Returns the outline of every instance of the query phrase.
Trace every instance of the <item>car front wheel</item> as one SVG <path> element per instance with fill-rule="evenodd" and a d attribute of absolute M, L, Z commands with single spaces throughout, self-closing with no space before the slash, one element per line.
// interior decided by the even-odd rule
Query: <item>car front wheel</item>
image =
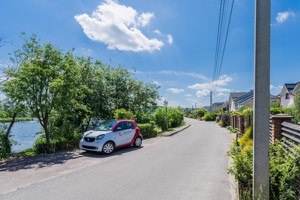
<path fill-rule="evenodd" d="M 134 142 L 134 147 L 140 147 L 142 144 L 142 138 L 141 137 L 137 137 Z"/>
<path fill-rule="evenodd" d="M 103 145 L 102 152 L 105 154 L 110 154 L 114 151 L 115 147 L 114 143 L 112 142 L 107 142 Z"/>

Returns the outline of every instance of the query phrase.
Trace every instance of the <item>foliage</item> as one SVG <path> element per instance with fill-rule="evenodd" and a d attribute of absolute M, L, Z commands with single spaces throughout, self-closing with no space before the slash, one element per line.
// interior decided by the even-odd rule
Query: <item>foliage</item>
<path fill-rule="evenodd" d="M 8 135 L 5 133 L 3 125 L 0 129 L 0 159 L 2 159 L 8 157 L 11 153 L 11 148 L 12 144 L 10 140 Z"/>
<path fill-rule="evenodd" d="M 245 132 L 243 136 L 239 139 L 239 145 L 243 148 L 247 146 L 252 146 L 253 142 L 253 128 L 251 125 Z"/>
<path fill-rule="evenodd" d="M 270 108 L 270 112 L 273 116 L 274 115 L 282 113 L 285 113 L 286 111 L 286 109 L 285 108 L 277 107 L 272 107 Z"/>
<path fill-rule="evenodd" d="M 134 119 L 134 116 L 132 112 L 127 110 L 123 108 L 115 110 L 114 117 L 116 119 Z"/>
<path fill-rule="evenodd" d="M 215 121 L 215 120 L 217 116 L 217 114 L 215 113 L 210 113 L 209 112 L 205 113 L 205 114 L 202 118 L 202 120 L 207 121 Z"/>
<path fill-rule="evenodd" d="M 270 199 L 298 199 L 296 192 L 299 187 L 299 182 L 298 178 L 300 171 L 300 151 L 299 147 L 295 147 L 292 151 L 286 151 L 281 143 L 278 140 L 274 145 L 270 145 L 269 157 L 270 159 Z M 242 142 L 240 138 L 240 144 L 246 144 L 237 147 L 235 142 L 233 142 L 229 153 L 228 153 L 233 159 L 232 163 L 228 170 L 229 173 L 232 174 L 239 183 L 240 188 L 240 199 L 251 199 L 252 195 L 252 180 L 253 154 L 253 150 L 251 142 L 251 131 L 245 134 L 244 142 Z"/>
<path fill-rule="evenodd" d="M 140 131 L 141 133 L 144 138 L 149 138 L 156 137 L 158 133 L 158 132 L 154 125 L 149 123 L 145 123 L 147 124 L 138 124 L 138 126 L 140 129 Z"/>
<path fill-rule="evenodd" d="M 153 124 L 156 123 L 152 120 L 154 120 L 154 116 L 152 114 L 145 112 L 139 112 L 135 114 L 135 119 L 137 123 L 139 123 L 143 124 L 150 123 L 152 122 Z"/>
<path fill-rule="evenodd" d="M 290 107 L 285 108 L 285 113 L 294 117 L 292 121 L 296 124 L 300 122 L 300 91 L 298 91 L 295 96 L 294 101 L 294 105 Z"/>
<path fill-rule="evenodd" d="M 154 118 L 156 125 L 162 129 L 162 131 L 166 131 L 167 129 L 167 122 L 168 124 L 168 128 L 174 128 L 179 126 L 182 125 L 184 118 L 184 114 L 182 110 L 178 108 L 173 108 L 171 107 L 167 108 L 161 107 L 156 110 L 154 114 Z"/>
<path fill-rule="evenodd" d="M 182 125 L 182 124 L 184 120 L 184 115 L 183 111 L 179 108 L 175 108 L 171 107 L 169 108 L 168 109 L 168 118 L 169 128 L 174 128 L 179 126 Z"/>
<path fill-rule="evenodd" d="M 252 186 L 253 176 L 252 172 L 253 162 L 253 150 L 252 146 L 248 147 L 247 147 L 241 151 L 241 148 L 237 146 L 235 142 L 233 142 L 229 153 L 229 156 L 231 156 L 233 160 L 231 165 L 228 169 L 228 173 L 233 175 L 235 179 L 239 182 L 240 199 L 247 199 L 247 197 L 252 197 Z"/>
<path fill-rule="evenodd" d="M 198 108 L 198 109 L 194 111 L 195 116 L 200 119 L 204 116 L 205 116 L 206 113 L 210 113 L 204 108 Z"/>
<path fill-rule="evenodd" d="M 222 127 L 226 127 L 230 125 L 230 115 L 228 114 L 222 114 L 218 116 L 219 121 L 218 124 Z"/>
<path fill-rule="evenodd" d="M 147 122 L 153 120 L 145 116 L 156 108 L 158 96 L 158 86 L 152 82 L 146 83 L 135 79 L 132 72 L 125 68 L 107 66 L 98 61 L 93 62 L 91 58 L 84 58 L 74 56 L 72 51 L 65 53 L 58 49 L 53 45 L 49 43 L 43 44 L 34 35 L 30 37 L 26 37 L 23 46 L 15 52 L 11 62 L 16 63 L 16 68 L 10 69 L 5 72 L 8 79 L 3 85 L 2 89 L 14 105 L 24 107 L 24 111 L 18 109 L 14 114 L 23 117 L 29 117 L 29 113 L 39 121 L 43 129 L 44 137 L 36 142 L 36 146 L 46 153 L 49 146 L 49 152 L 58 149 L 63 145 L 65 139 L 68 140 L 76 135 L 89 129 L 90 122 L 94 119 L 110 119 L 114 117 L 115 110 L 121 109 L 121 108 L 132 111 L 130 118 L 134 115 Z M 0 117 L 5 118 L 12 118 L 2 109 L 2 105 L 0 102 Z M 146 113 L 140 117 L 139 113 Z M 120 111 L 116 112 L 121 115 Z M 14 106 L 11 108 L 18 108 Z"/>

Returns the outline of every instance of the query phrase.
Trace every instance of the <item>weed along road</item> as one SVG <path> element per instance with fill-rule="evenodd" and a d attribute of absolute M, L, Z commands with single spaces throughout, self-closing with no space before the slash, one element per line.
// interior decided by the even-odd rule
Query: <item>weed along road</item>
<path fill-rule="evenodd" d="M 18 168 L 9 172 L 3 170 L 3 163 L 0 167 L 0 189 L 0 200 L 77 200 L 81 199 L 114 200 L 118 199 L 125 200 L 137 200 L 141 199 L 146 200 L 221 200 L 232 199 L 229 174 L 227 174 L 228 160 L 226 153 L 229 149 L 231 138 L 227 131 L 221 128 L 213 122 L 204 122 L 188 119 L 186 121 L 192 125 L 188 128 L 170 137 L 160 137 L 144 141 L 143 147 L 136 149 L 132 148 L 128 148 L 117 150 L 113 155 L 109 156 L 100 155 L 95 153 L 82 153 L 76 158 L 71 159 L 62 163 L 52 164 L 41 169 L 39 167 L 31 169 L 27 164 L 27 169 Z M 40 173 L 40 175 L 29 182 L 25 180 Z M 66 169 L 61 166 L 72 165 L 70 168 Z M 46 174 L 52 177 L 42 178 Z M 15 181 L 15 189 L 13 182 L 9 185 L 11 180 Z M 2 188 L 7 188 L 6 192 Z M 25 184 L 18 183 L 23 181 Z"/>

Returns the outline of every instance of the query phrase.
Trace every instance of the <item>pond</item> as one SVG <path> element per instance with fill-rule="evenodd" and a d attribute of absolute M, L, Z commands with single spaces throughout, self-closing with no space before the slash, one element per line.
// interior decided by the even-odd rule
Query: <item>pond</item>
<path fill-rule="evenodd" d="M 11 133 L 11 139 L 15 141 L 18 144 L 14 144 L 12 147 L 12 152 L 19 152 L 25 149 L 29 148 L 33 146 L 34 142 L 39 135 L 37 134 L 40 130 L 40 124 L 36 121 L 29 121 L 25 122 L 16 122 L 13 127 Z"/>

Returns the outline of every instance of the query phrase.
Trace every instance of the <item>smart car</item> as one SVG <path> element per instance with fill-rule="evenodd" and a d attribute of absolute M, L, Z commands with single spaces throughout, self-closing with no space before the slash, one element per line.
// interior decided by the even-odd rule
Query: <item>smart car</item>
<path fill-rule="evenodd" d="M 117 148 L 128 146 L 141 147 L 143 138 L 140 132 L 140 130 L 134 120 L 109 120 L 103 122 L 98 126 L 92 130 L 88 131 L 84 133 L 79 145 L 80 149 L 90 151 L 101 152 L 105 154 L 110 154 Z"/>

